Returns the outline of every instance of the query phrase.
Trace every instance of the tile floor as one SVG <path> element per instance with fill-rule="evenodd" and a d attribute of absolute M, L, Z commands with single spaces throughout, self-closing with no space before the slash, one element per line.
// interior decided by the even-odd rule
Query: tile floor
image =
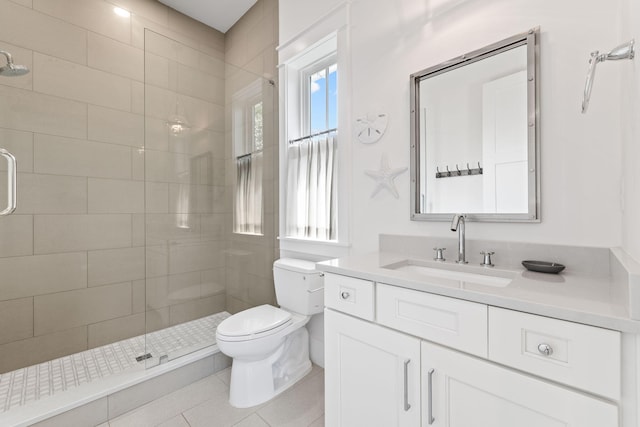
<path fill-rule="evenodd" d="M 312 371 L 294 386 L 272 400 L 256 407 L 241 409 L 231 407 L 228 402 L 230 368 L 226 369 L 156 400 L 97 427 L 221 427 L 225 426 L 248 427 L 324 427 L 324 370 L 314 365 Z"/>

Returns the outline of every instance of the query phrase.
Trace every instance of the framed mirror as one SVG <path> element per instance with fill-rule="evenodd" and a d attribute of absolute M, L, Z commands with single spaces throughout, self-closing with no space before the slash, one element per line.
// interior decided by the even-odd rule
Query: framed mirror
<path fill-rule="evenodd" d="M 538 87 L 539 30 L 536 28 L 410 75 L 411 121 L 411 220 L 450 220 L 455 213 L 466 214 L 468 220 L 500 222 L 539 222 L 540 218 Z"/>

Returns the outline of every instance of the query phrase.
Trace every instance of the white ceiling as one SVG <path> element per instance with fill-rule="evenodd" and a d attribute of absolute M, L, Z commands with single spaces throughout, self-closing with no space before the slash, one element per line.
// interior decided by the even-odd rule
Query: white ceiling
<path fill-rule="evenodd" d="M 257 0 L 158 0 L 162 3 L 213 28 L 225 33 L 255 4 Z"/>

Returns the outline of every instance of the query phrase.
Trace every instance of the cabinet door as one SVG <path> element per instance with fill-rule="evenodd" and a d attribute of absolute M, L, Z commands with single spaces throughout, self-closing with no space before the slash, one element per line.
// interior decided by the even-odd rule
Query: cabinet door
<path fill-rule="evenodd" d="M 408 427 L 420 425 L 420 341 L 416 338 L 328 309 L 325 312 L 325 409 L 326 425 L 333 427 L 390 427 L 397 426 Z"/>
<path fill-rule="evenodd" d="M 599 399 L 488 362 L 434 344 L 423 342 L 422 347 L 423 420 L 424 427 L 558 427 L 618 427 L 618 411 L 617 406 Z"/>

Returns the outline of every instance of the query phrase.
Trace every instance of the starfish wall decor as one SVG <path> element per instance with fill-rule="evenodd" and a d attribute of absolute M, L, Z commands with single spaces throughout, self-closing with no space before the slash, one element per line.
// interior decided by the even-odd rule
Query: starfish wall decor
<path fill-rule="evenodd" d="M 391 192 L 396 199 L 400 197 L 395 186 L 394 179 L 401 174 L 407 171 L 408 167 L 394 168 L 390 168 L 389 165 L 387 155 L 383 154 L 381 158 L 380 169 L 376 171 L 369 170 L 365 170 L 365 174 L 373 178 L 376 182 L 376 186 L 370 196 L 372 199 L 381 189 L 385 188 Z"/>

